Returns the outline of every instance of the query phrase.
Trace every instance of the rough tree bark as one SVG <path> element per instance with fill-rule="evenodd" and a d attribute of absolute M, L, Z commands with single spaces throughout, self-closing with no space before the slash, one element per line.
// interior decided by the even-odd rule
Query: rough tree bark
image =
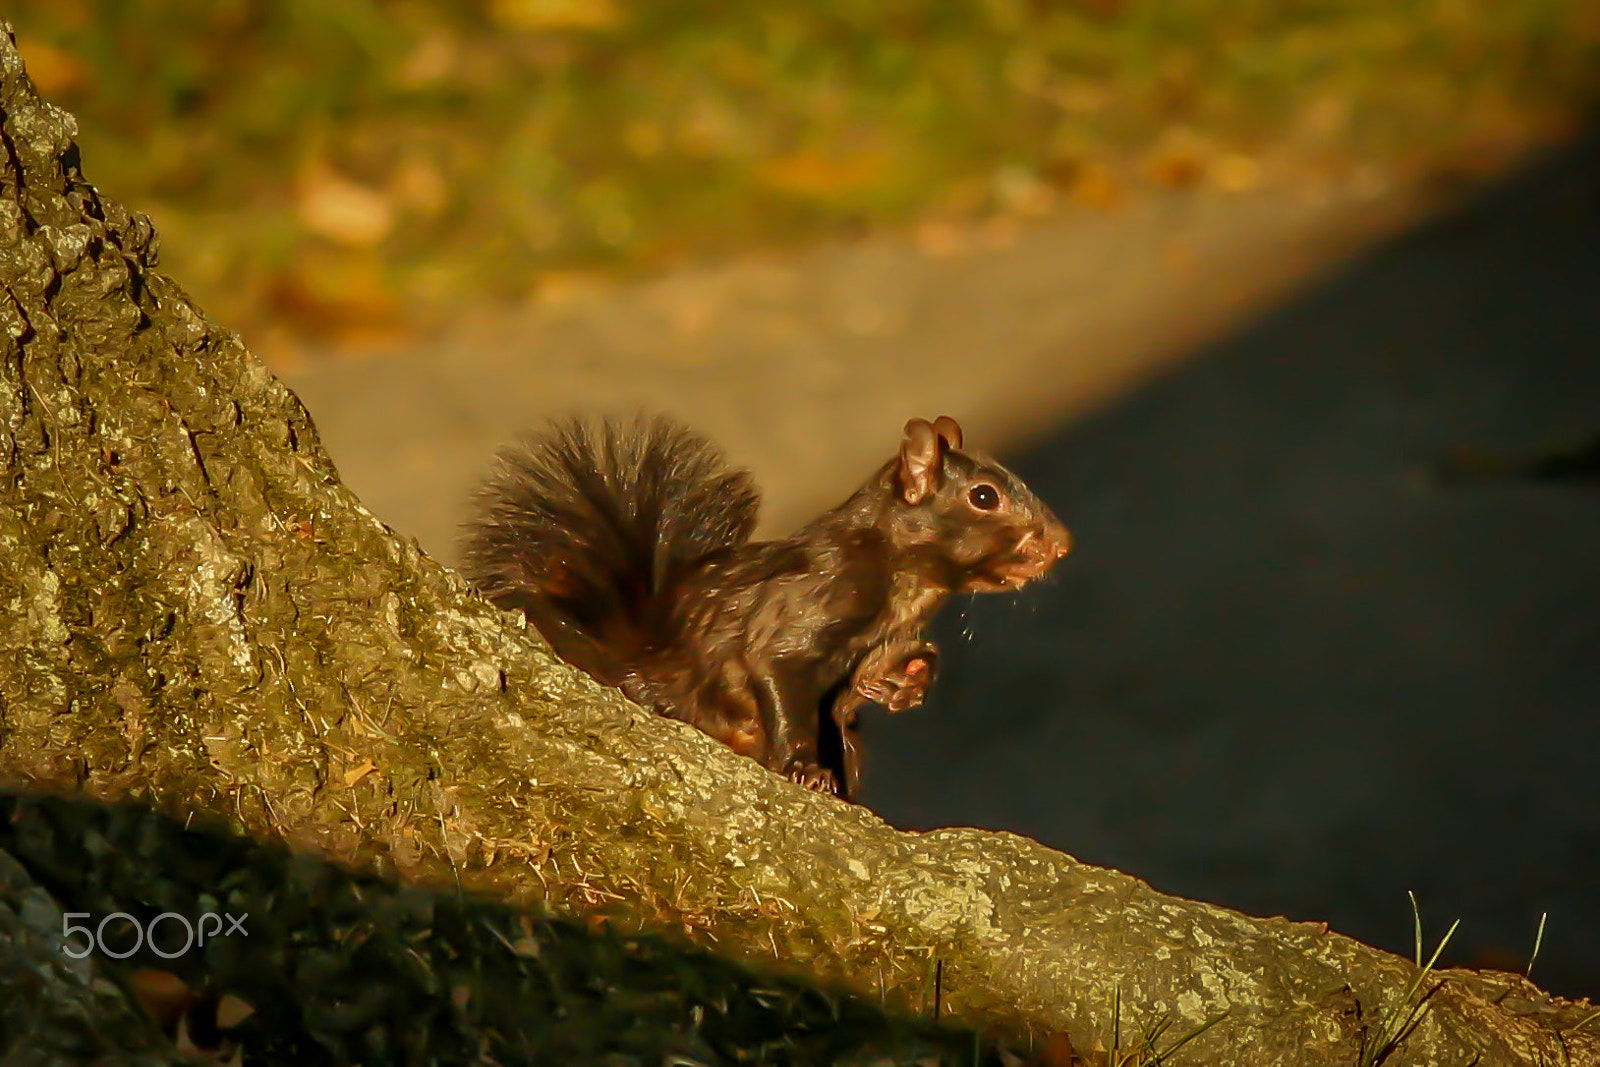
<path fill-rule="evenodd" d="M 8 33 L 0 38 L 4 151 L 0 166 L 0 634 L 0 782 L 110 797 L 138 795 L 171 812 L 221 814 L 248 833 L 420 881 L 441 882 L 577 911 L 598 907 L 916 1006 L 927 1003 L 935 959 L 943 962 L 945 1004 L 972 1020 L 1037 1032 L 1066 1030 L 1079 1048 L 1108 1041 L 1114 990 L 1134 1018 L 1171 1017 L 1173 1035 L 1227 1012 L 1185 1055 L 1245 1063 L 1355 1063 L 1363 1032 L 1399 1000 L 1415 966 L 1315 925 L 1252 917 L 1159 894 L 1132 876 L 1087 866 L 1021 837 L 963 829 L 900 834 L 866 811 L 793 787 L 684 726 L 649 716 L 556 661 L 525 626 L 474 598 L 460 579 L 375 519 L 341 484 L 302 405 L 230 333 L 207 321 L 156 265 L 152 224 L 103 197 L 81 176 L 71 116 L 38 101 Z M 1600 1063 L 1600 1026 L 1589 1005 L 1554 999 L 1515 976 L 1449 971 L 1393 1063 Z"/>

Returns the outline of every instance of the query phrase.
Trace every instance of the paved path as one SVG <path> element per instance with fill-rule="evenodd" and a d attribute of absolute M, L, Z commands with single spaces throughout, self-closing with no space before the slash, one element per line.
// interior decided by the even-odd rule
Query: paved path
<path fill-rule="evenodd" d="M 1457 216 L 1421 228 L 1111 408 L 1054 434 L 1018 464 L 1075 531 L 1078 546 L 1060 581 L 1020 604 L 981 598 L 946 630 L 947 661 L 930 708 L 872 724 L 867 800 L 900 825 L 973 824 L 1022 831 L 1088 860 L 1134 872 L 1162 889 L 1263 913 L 1327 920 L 1338 929 L 1408 954 L 1412 940 L 1407 889 L 1418 893 L 1430 942 L 1460 917 L 1454 958 L 1523 968 L 1541 910 L 1551 915 L 1535 977 L 1568 994 L 1600 995 L 1600 482 L 1438 484 L 1426 475 L 1433 460 L 1459 447 L 1514 455 L 1593 440 L 1600 426 L 1600 142 L 1595 142 Z"/>
<path fill-rule="evenodd" d="M 929 239 L 885 238 L 683 272 L 654 281 L 581 292 L 470 323 L 434 344 L 369 358 L 313 361 L 282 372 L 313 413 L 345 479 L 375 513 L 448 561 L 465 499 L 498 446 L 552 412 L 666 410 L 701 428 L 755 472 L 767 495 L 768 531 L 791 529 L 841 498 L 894 450 L 906 418 L 951 413 L 966 423 L 970 440 L 992 450 L 1018 445 L 1139 380 L 1228 323 L 1411 214 L 1410 198 L 1377 185 L 1359 184 L 1316 192 L 1156 197 L 1117 211 L 1073 210 L 1020 232 L 966 231 Z"/>

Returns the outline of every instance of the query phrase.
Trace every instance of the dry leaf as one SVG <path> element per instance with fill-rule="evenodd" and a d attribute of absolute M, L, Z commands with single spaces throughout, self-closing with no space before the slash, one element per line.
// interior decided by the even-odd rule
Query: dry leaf
<path fill-rule="evenodd" d="M 176 1033 L 173 1039 L 174 1050 L 182 1056 L 198 1058 L 198 1054 L 203 1051 L 193 1040 L 188 1031 L 187 1017 L 180 1016 L 177 1023 Z"/>
<path fill-rule="evenodd" d="M 882 151 L 865 151 L 844 155 L 832 155 L 810 150 L 773 158 L 758 169 L 758 179 L 769 188 L 796 195 L 811 197 L 826 197 L 855 191 L 880 182 L 888 168 L 889 155 Z"/>
<path fill-rule="evenodd" d="M 18 49 L 23 59 L 27 72 L 41 95 L 48 97 L 62 95 L 84 88 L 87 82 L 88 67 L 79 58 L 48 43 L 32 37 L 24 37 L 18 41 Z"/>
<path fill-rule="evenodd" d="M 396 83 L 404 88 L 413 90 L 432 86 L 444 82 L 454 71 L 459 58 L 459 47 L 453 37 L 446 31 L 433 28 L 399 67 L 395 76 Z"/>
<path fill-rule="evenodd" d="M 611 0 L 490 0 L 489 11 L 491 19 L 504 28 L 529 31 L 570 30 L 605 30 L 613 28 L 621 23 L 621 12 Z"/>
<path fill-rule="evenodd" d="M 227 1030 L 237 1026 L 254 1014 L 255 1007 L 232 993 L 223 995 L 217 1003 L 215 1015 L 216 1025 L 219 1030 Z"/>
<path fill-rule="evenodd" d="M 425 217 L 435 216 L 448 206 L 451 200 L 449 183 L 434 161 L 421 156 L 408 157 L 392 174 L 389 191 L 395 200 Z"/>
<path fill-rule="evenodd" d="M 1073 1067 L 1077 1060 L 1072 1044 L 1066 1033 L 1058 1031 L 1050 1036 L 1038 1049 L 1028 1067 Z"/>
<path fill-rule="evenodd" d="M 268 308 L 278 323 L 291 323 L 299 332 L 339 338 L 342 343 L 397 336 L 403 327 L 396 308 L 396 298 L 386 274 L 386 261 L 374 251 L 341 251 L 324 247 L 308 250 L 288 268 L 270 279 L 267 292 Z"/>
<path fill-rule="evenodd" d="M 148 968 L 141 968 L 130 975 L 129 982 L 133 995 L 149 1016 L 163 1028 L 169 1025 L 185 1011 L 196 999 L 195 994 L 180 977 L 170 972 Z"/>
<path fill-rule="evenodd" d="M 1216 160 L 1212 168 L 1211 177 L 1217 187 L 1228 192 L 1245 192 L 1254 188 L 1260 183 L 1260 167 L 1255 159 L 1239 154 L 1228 154 Z"/>
<path fill-rule="evenodd" d="M 1127 191 L 1107 166 L 1090 161 L 1081 167 L 1072 182 L 1068 194 L 1072 202 L 1099 208 L 1112 208 L 1120 206 L 1124 200 Z"/>
<path fill-rule="evenodd" d="M 916 227 L 914 238 L 920 251 L 931 258 L 947 258 L 968 251 L 970 244 L 969 236 L 959 225 L 943 220 L 927 219 Z"/>
<path fill-rule="evenodd" d="M 358 765 L 347 770 L 344 774 L 343 778 L 347 787 L 354 785 L 377 768 L 374 762 L 369 758 Z"/>
<path fill-rule="evenodd" d="M 391 232 L 396 220 L 393 204 L 384 193 L 345 178 L 324 165 L 314 165 L 301 177 L 296 210 L 300 221 L 312 232 L 343 245 L 361 247 L 375 245 Z"/>

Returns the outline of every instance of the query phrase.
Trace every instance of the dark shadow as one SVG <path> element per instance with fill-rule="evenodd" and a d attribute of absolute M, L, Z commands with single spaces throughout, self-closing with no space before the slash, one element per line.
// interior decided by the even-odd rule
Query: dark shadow
<path fill-rule="evenodd" d="M 1581 449 L 1600 429 L 1600 141 L 1587 141 L 1480 201 L 1399 241 L 1100 416 L 1070 428 L 1015 465 L 1072 527 L 1078 546 L 1055 585 L 1017 598 L 979 598 L 946 622 L 944 673 L 927 708 L 870 724 L 866 801 L 901 826 L 972 824 L 1026 833 L 1088 861 L 1123 868 L 1168 891 L 1255 912 L 1327 920 L 1343 932 L 1410 955 L 1412 921 L 1405 891 L 1417 892 L 1429 947 L 1455 917 L 1463 922 L 1447 961 L 1522 969 L 1543 910 L 1550 922 L 1534 977 L 1559 993 L 1600 994 L 1600 488 L 1594 481 L 1517 478 L 1539 460 L 1493 462 L 1501 477 L 1439 477 L 1461 454 L 1512 458 Z"/>

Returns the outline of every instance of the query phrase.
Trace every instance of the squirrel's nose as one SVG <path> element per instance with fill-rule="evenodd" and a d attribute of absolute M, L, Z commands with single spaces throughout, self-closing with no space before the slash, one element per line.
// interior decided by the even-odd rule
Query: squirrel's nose
<path fill-rule="evenodd" d="M 1044 539 L 1053 551 L 1052 560 L 1058 560 L 1066 556 L 1072 549 L 1072 538 L 1070 532 L 1063 525 L 1056 523 L 1047 529 Z"/>
<path fill-rule="evenodd" d="M 1047 566 L 1052 564 L 1069 553 L 1071 548 L 1071 536 L 1064 527 L 1058 523 L 1031 530 L 1024 534 L 1017 547 L 1024 554 Z"/>

